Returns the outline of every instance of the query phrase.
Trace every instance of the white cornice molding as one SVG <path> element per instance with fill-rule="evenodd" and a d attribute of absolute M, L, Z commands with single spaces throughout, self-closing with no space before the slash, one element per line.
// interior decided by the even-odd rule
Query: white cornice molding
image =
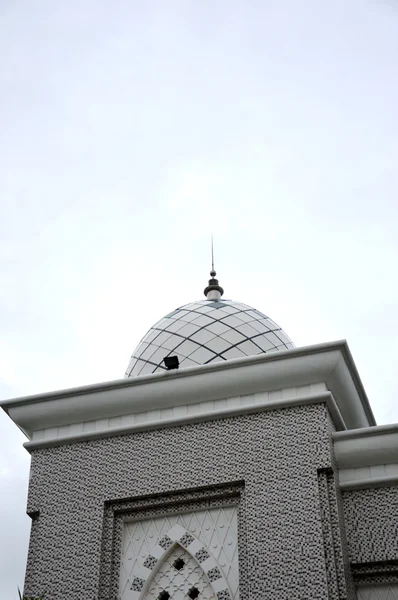
<path fill-rule="evenodd" d="M 358 468 L 393 463 L 398 463 L 398 424 L 393 424 L 375 427 L 368 427 L 347 431 L 337 432 L 333 434 L 334 450 L 336 461 L 339 469 Z"/>
<path fill-rule="evenodd" d="M 72 443 L 122 435 L 157 429 L 184 425 L 245 414 L 249 414 L 294 407 L 325 403 L 328 407 L 334 423 L 339 428 L 343 428 L 344 424 L 337 406 L 330 391 L 316 394 L 285 399 L 272 400 L 250 405 L 245 405 L 179 417 L 174 417 L 167 419 L 150 421 L 129 425 L 97 430 L 88 432 L 84 431 L 70 435 L 65 435 L 37 441 L 25 442 L 24 447 L 30 452 L 36 449 L 63 445 Z"/>
<path fill-rule="evenodd" d="M 280 389 L 323 382 L 331 392 L 346 428 L 367 427 L 376 423 L 346 341 L 339 341 L 238 359 L 207 365 L 86 386 L 5 401 L 0 404 L 3 408 L 26 435 L 31 438 L 34 431 L 76 423 L 108 418 L 157 409 L 161 409 Z"/>
<path fill-rule="evenodd" d="M 398 476 L 386 476 L 384 477 L 375 478 L 370 478 L 340 482 L 340 489 L 345 492 L 358 490 L 365 489 L 370 489 L 374 488 L 387 487 L 398 486 Z"/>

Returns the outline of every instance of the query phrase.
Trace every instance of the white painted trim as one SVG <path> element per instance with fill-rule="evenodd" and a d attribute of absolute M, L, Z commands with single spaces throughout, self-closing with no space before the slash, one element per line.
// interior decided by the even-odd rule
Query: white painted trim
<path fill-rule="evenodd" d="M 219 363 L 109 382 L 1 402 L 3 408 L 26 435 L 31 438 L 34 431 L 98 419 L 109 418 L 152 410 L 188 405 L 230 397 L 317 383 L 325 383 L 332 394 L 342 418 L 347 428 L 367 427 L 376 423 L 346 341 L 334 342 L 226 361 Z"/>
<path fill-rule="evenodd" d="M 394 424 L 376 427 L 371 427 L 350 431 L 333 433 L 334 449 L 337 464 L 340 469 L 357 468 L 385 464 L 398 463 L 398 424 Z"/>
<path fill-rule="evenodd" d="M 358 429 L 347 430 L 343 432 L 337 432 L 333 434 L 333 437 L 338 440 L 343 439 L 353 439 L 361 437 L 368 437 L 374 435 L 379 435 L 384 434 L 388 435 L 391 433 L 398 432 L 398 423 L 392 423 L 394 424 L 389 424 L 370 427 L 365 427 Z"/>
<path fill-rule="evenodd" d="M 30 451 L 40 448 L 44 448 L 58 446 L 72 443 L 122 435 L 163 428 L 202 422 L 217 419 L 244 414 L 249 414 L 260 412 L 314 404 L 325 403 L 328 407 L 336 427 L 341 428 L 345 426 L 339 410 L 330 391 L 318 394 L 286 399 L 282 399 L 255 404 L 230 408 L 199 414 L 188 415 L 181 417 L 177 417 L 160 421 L 144 422 L 122 427 L 116 427 L 111 429 L 77 433 L 72 435 L 66 435 L 62 437 L 53 437 L 49 439 L 27 442 L 24 445 L 27 450 Z"/>
<path fill-rule="evenodd" d="M 167 408 L 161 410 L 157 409 L 104 419 L 99 419 L 34 431 L 31 441 L 37 441 L 85 432 L 104 430 L 148 422 L 158 422 L 168 419 L 197 414 L 212 413 L 218 410 L 264 403 L 281 399 L 286 400 L 298 397 L 310 396 L 328 391 L 325 383 L 317 383 L 308 385 L 285 388 L 273 391 L 226 398 L 204 402 Z"/>
<path fill-rule="evenodd" d="M 385 487 L 398 486 L 398 476 L 384 476 L 386 477 L 372 478 L 368 478 L 359 480 L 355 480 L 340 482 L 340 489 L 343 491 L 351 491 L 355 490 L 376 488 Z"/>
<path fill-rule="evenodd" d="M 63 398 L 69 396 L 88 394 L 98 391 L 118 389 L 122 387 L 134 387 L 144 385 L 150 381 L 162 379 L 171 379 L 187 377 L 199 371 L 208 373 L 216 371 L 231 369 L 238 365 L 250 364 L 279 361 L 280 359 L 323 352 L 327 352 L 334 349 L 342 350 L 345 348 L 348 352 L 348 346 L 346 340 L 341 340 L 332 342 L 291 349 L 235 359 L 206 365 L 202 365 L 178 370 L 165 371 L 136 377 L 120 379 L 60 390 L 33 395 L 20 397 L 13 399 L 3 400 L 0 405 L 5 409 L 9 406 L 16 404 L 39 402 L 56 398 Z"/>

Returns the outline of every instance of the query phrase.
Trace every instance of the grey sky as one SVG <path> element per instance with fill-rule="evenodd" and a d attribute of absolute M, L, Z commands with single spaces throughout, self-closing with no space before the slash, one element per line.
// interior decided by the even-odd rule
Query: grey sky
<path fill-rule="evenodd" d="M 122 377 L 134 347 L 155 321 L 180 304 L 202 298 L 210 267 L 209 234 L 215 232 L 216 266 L 226 297 L 249 303 L 279 322 L 297 346 L 347 338 L 378 423 L 398 422 L 396 367 L 398 355 L 397 217 L 398 95 L 398 4 L 386 0 L 282 1 L 227 0 L 122 2 L 3 1 L 0 8 L 0 253 L 1 275 L 0 314 L 0 393 L 4 398 Z M 29 528 L 25 510 L 29 457 L 22 447 L 24 437 L 4 414 L 0 414 L 0 598 L 16 599 L 16 585 L 22 586 Z"/>

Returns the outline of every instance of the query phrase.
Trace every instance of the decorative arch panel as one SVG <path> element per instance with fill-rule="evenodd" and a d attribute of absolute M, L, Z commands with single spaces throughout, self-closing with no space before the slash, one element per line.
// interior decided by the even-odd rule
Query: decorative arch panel
<path fill-rule="evenodd" d="M 155 530 L 153 521 L 132 524 L 129 532 L 124 536 L 119 594 L 121 600 L 238 600 L 236 507 L 227 507 L 226 511 L 232 519 L 234 526 L 226 519 L 222 509 L 213 510 L 212 520 L 208 515 L 209 511 L 200 511 L 202 519 L 196 521 L 201 524 L 198 534 L 202 534 L 201 528 L 208 534 L 207 544 L 193 534 L 194 526 L 189 531 L 178 522 L 161 535 L 154 537 Z M 231 561 L 225 562 L 225 553 L 221 546 L 223 542 L 227 545 L 234 546 L 229 552 Z M 191 515 L 175 515 L 176 520 L 187 520 Z M 134 555 L 134 542 L 142 542 L 141 545 Z M 220 539 L 220 534 L 216 531 L 217 525 L 224 535 L 224 539 Z M 131 573 L 124 572 L 131 562 Z M 229 575 L 232 583 L 232 589 L 225 575 Z M 137 532 L 144 535 L 142 541 Z M 213 530 L 208 524 L 213 521 Z M 221 558 L 220 564 L 216 557 Z M 217 551 L 215 556 L 213 550 Z"/>
<path fill-rule="evenodd" d="M 201 566 L 185 549 L 178 544 L 172 546 L 171 551 L 163 559 L 158 568 L 153 575 L 148 581 L 142 596 L 142 600 L 200 600 L 216 600 L 216 593 Z"/>

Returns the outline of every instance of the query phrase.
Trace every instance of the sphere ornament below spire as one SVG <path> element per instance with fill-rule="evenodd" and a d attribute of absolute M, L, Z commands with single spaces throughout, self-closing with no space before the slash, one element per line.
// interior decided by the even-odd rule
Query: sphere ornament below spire
<path fill-rule="evenodd" d="M 223 288 L 219 284 L 218 280 L 215 277 L 217 272 L 213 269 L 210 273 L 211 278 L 208 283 L 208 286 L 204 289 L 204 294 L 208 300 L 219 300 L 224 293 Z"/>

